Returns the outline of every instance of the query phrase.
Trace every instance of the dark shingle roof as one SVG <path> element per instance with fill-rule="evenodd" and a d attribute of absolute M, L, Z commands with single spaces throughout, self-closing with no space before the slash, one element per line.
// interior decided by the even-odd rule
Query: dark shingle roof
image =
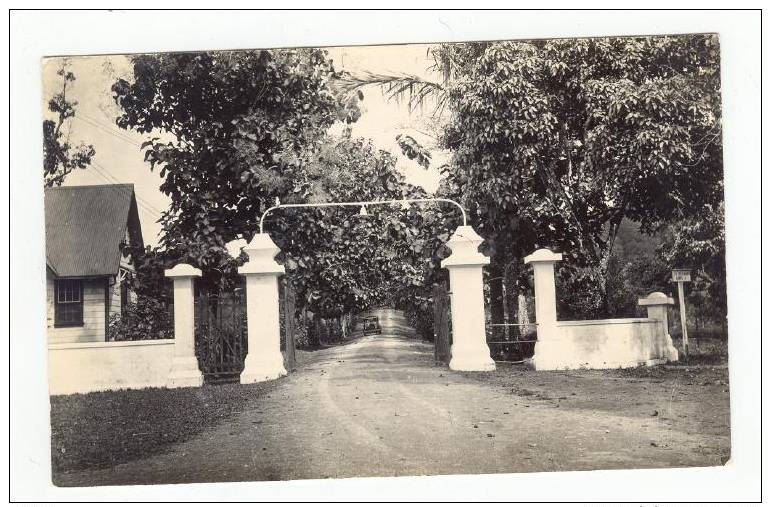
<path fill-rule="evenodd" d="M 115 275 L 118 271 L 121 256 L 120 247 L 128 227 L 133 241 L 142 242 L 133 184 L 116 184 L 112 185 L 78 186 L 66 186 L 45 189 L 46 251 L 46 264 L 59 277 Z"/>

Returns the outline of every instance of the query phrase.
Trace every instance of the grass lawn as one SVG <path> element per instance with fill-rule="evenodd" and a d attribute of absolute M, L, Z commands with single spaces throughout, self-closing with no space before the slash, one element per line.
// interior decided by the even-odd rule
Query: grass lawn
<path fill-rule="evenodd" d="M 52 468 L 54 473 L 107 467 L 164 452 L 172 444 L 184 441 L 230 416 L 245 405 L 268 395 L 272 387 L 280 380 L 246 385 L 232 384 L 173 389 L 158 388 L 116 391 L 51 397 L 51 438 Z"/>

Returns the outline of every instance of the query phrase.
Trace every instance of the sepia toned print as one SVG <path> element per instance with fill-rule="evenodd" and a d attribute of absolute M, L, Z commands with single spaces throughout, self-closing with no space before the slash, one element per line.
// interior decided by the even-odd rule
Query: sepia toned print
<path fill-rule="evenodd" d="M 730 434 L 719 40 L 715 34 L 687 35 L 57 57 L 42 61 L 48 351 L 53 482 L 57 487 L 706 466 L 722 466 L 730 457 Z"/>

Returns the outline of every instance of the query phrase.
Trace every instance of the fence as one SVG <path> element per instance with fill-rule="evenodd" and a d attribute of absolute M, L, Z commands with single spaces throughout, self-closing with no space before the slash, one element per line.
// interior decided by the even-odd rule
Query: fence
<path fill-rule="evenodd" d="M 200 292 L 195 301 L 195 347 L 198 364 L 206 382 L 213 383 L 235 381 L 243 370 L 245 357 L 248 351 L 246 316 L 246 303 L 242 286 L 235 288 L 232 292 L 218 293 Z"/>
<path fill-rule="evenodd" d="M 244 368 L 245 359 L 248 353 L 248 346 L 246 306 L 247 302 L 244 293 L 244 287 L 242 283 L 232 291 L 221 293 L 211 293 L 202 291 L 197 295 L 195 305 L 195 333 L 196 355 L 200 369 L 207 383 L 237 382 Z M 294 367 L 296 360 L 295 343 L 296 327 L 295 292 L 288 280 L 282 278 L 279 285 L 279 296 L 281 340 L 281 348 L 286 368 Z"/>
<path fill-rule="evenodd" d="M 514 270 L 508 268 L 518 267 L 514 264 L 507 264 L 501 284 L 503 299 L 500 303 L 502 307 L 503 319 L 499 322 L 494 321 L 491 308 L 486 311 L 486 338 L 491 358 L 497 363 L 521 363 L 533 356 L 537 339 L 535 317 L 535 300 L 532 287 L 521 287 L 517 278 L 511 275 Z M 495 279 L 486 278 L 485 283 L 486 298 L 489 302 L 488 309 L 492 304 L 493 297 L 491 281 Z"/>

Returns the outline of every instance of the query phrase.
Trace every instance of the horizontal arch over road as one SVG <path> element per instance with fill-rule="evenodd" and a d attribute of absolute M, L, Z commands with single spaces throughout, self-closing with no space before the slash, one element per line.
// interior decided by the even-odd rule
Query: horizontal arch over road
<path fill-rule="evenodd" d="M 463 226 L 467 226 L 467 215 L 465 210 L 462 205 L 453 200 L 444 198 L 416 198 L 412 199 L 399 199 L 385 200 L 363 201 L 315 203 L 281 204 L 268 208 L 261 216 L 259 226 L 260 234 L 264 233 L 264 221 L 268 214 L 278 209 L 291 208 L 312 208 L 335 207 L 359 206 L 395 204 L 404 206 L 410 204 L 433 203 L 446 203 L 454 205 L 461 211 Z"/>

